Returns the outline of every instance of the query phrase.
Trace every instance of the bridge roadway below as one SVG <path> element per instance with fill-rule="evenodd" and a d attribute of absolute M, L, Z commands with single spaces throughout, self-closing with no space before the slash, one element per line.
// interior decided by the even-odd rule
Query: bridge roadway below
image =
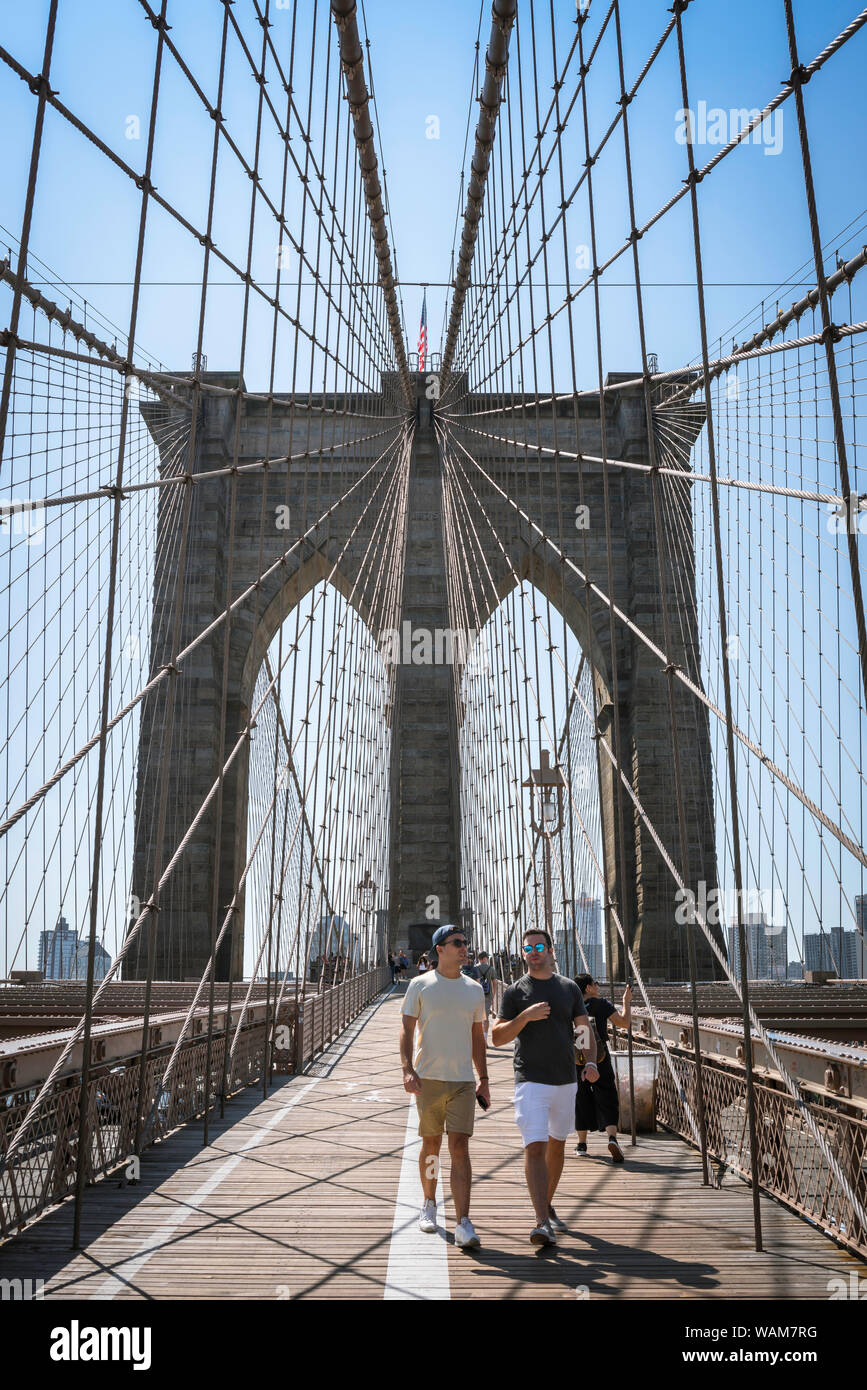
<path fill-rule="evenodd" d="M 398 1299 L 823 1299 L 863 1265 L 813 1227 L 769 1199 L 762 1198 L 765 1251 L 754 1251 L 750 1191 L 743 1183 L 702 1188 L 698 1155 L 679 1139 L 662 1133 L 641 1136 L 622 1167 L 611 1165 L 602 1135 L 590 1135 L 590 1158 L 575 1159 L 570 1144 L 556 1208 L 569 1227 L 555 1250 L 536 1250 L 528 1241 L 532 1215 L 524 1183 L 520 1140 L 513 1120 L 511 1048 L 489 1052 L 493 1108 L 478 1120 L 472 1144 L 474 1182 L 471 1214 L 483 1246 L 470 1254 L 454 1247 L 451 1199 L 440 1191 L 439 1235 L 421 1235 L 416 1226 L 419 1203 L 415 1106 L 403 1089 L 396 1052 L 402 987 L 398 985 L 372 1004 L 305 1074 L 279 1080 L 266 1099 L 252 1086 L 229 1103 L 224 1121 L 213 1123 L 211 1145 L 202 1149 L 200 1124 L 191 1124 L 143 1155 L 139 1184 L 122 1186 L 110 1178 L 87 1190 L 80 1252 L 71 1251 L 72 1203 L 67 1200 L 0 1247 L 0 1279 L 42 1279 L 44 1299 Z"/>

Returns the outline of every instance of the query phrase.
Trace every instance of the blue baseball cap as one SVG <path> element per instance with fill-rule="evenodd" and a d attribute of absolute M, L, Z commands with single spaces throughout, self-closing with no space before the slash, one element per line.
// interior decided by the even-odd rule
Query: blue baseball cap
<path fill-rule="evenodd" d="M 432 938 L 432 947 L 434 948 L 445 943 L 450 936 L 455 933 L 460 933 L 465 936 L 467 935 L 460 926 L 453 924 L 445 924 L 436 929 Z"/>

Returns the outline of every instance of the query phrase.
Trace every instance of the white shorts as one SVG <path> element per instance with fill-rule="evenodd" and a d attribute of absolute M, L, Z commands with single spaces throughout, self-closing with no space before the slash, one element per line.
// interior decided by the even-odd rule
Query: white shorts
<path fill-rule="evenodd" d="M 523 1081 L 516 1082 L 514 1098 L 515 1119 L 521 1133 L 524 1146 L 538 1142 L 547 1142 L 548 1138 L 565 1141 L 575 1126 L 575 1102 L 577 1087 L 577 1081 L 571 1083 L 552 1085 Z"/>

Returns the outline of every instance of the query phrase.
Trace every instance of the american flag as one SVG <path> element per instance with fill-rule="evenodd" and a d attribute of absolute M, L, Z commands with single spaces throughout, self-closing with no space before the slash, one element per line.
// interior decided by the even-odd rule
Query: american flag
<path fill-rule="evenodd" d="M 426 291 L 424 292 L 419 332 L 418 347 L 419 371 L 424 371 L 426 362 L 427 326 L 426 303 Z"/>

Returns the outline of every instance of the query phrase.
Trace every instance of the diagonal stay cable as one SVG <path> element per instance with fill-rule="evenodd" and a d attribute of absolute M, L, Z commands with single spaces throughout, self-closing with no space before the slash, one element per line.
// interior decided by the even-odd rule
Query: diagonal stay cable
<path fill-rule="evenodd" d="M 557 556 L 560 562 L 569 568 L 651 652 L 661 663 L 660 674 L 665 674 L 670 662 L 669 658 L 626 613 L 621 610 L 597 584 L 589 580 L 582 571 L 505 491 L 459 441 L 454 440 L 458 447 L 508 505 L 512 507 L 525 523 Z M 810 811 L 861 864 L 867 867 L 867 850 L 855 842 L 824 812 L 807 795 L 764 751 L 734 723 L 731 730 L 739 740 Z M 674 664 L 674 676 L 725 725 L 727 717 L 720 708 L 682 668 Z"/>

